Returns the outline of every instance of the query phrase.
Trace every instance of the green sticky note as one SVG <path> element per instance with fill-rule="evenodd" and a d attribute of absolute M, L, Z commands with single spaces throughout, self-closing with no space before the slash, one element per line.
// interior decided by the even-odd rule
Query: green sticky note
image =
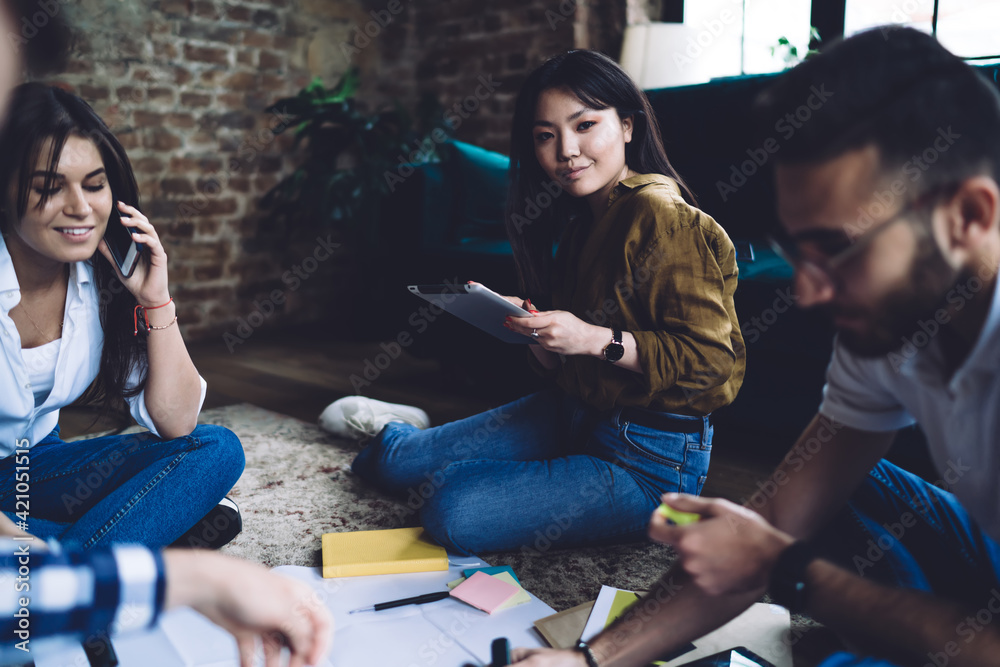
<path fill-rule="evenodd" d="M 509 573 L 517 585 L 520 585 L 520 581 L 514 572 L 511 566 L 507 565 L 503 566 L 497 566 L 474 568 L 467 569 L 462 572 L 465 577 L 470 577 L 474 572 L 481 571 L 489 575 L 495 575 L 504 572 Z"/>
<path fill-rule="evenodd" d="M 661 504 L 657 509 L 658 513 L 669 521 L 677 525 L 682 526 L 688 525 L 696 522 L 700 520 L 701 516 L 695 513 L 685 512 L 677 510 L 665 504 Z"/>
<path fill-rule="evenodd" d="M 447 587 L 450 589 L 453 589 L 465 581 L 467 577 L 463 577 L 447 583 Z"/>

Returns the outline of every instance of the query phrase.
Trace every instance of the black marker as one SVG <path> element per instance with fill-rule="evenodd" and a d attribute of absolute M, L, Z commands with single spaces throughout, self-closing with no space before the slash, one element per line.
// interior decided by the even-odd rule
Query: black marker
<path fill-rule="evenodd" d="M 510 665 L 512 659 L 510 641 L 506 638 L 497 638 L 492 642 L 491 649 L 491 667 L 500 667 Z"/>
<path fill-rule="evenodd" d="M 91 667 L 117 667 L 120 663 L 108 635 L 94 635 L 82 644 L 83 649 L 86 656 Z"/>

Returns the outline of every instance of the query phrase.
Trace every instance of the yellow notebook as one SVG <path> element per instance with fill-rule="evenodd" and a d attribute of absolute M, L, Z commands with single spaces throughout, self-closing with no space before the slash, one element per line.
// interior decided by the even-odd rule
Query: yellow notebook
<path fill-rule="evenodd" d="M 422 528 L 411 528 L 322 534 L 323 578 L 447 570 L 449 566 L 446 550 L 427 539 Z"/>

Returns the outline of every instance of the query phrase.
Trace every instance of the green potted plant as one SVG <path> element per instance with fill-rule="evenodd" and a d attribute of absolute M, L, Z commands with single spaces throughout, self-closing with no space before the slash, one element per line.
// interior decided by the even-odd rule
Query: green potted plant
<path fill-rule="evenodd" d="M 415 122 L 400 104 L 370 112 L 354 98 L 359 84 L 358 68 L 350 68 L 333 88 L 327 89 L 318 77 L 295 96 L 278 100 L 268 108 L 269 112 L 279 112 L 290 119 L 278 132 L 290 130 L 295 132 L 294 150 L 302 155 L 296 169 L 261 198 L 260 207 L 271 212 L 270 220 L 287 239 L 301 235 L 332 231 L 347 244 L 370 247 L 377 240 L 380 203 L 390 192 L 388 173 L 395 173 L 401 156 L 408 156 L 421 141 L 420 129 L 428 124 Z M 425 119 L 433 117 L 435 103 L 424 100 L 420 106 L 420 116 Z M 435 149 L 422 154 L 427 161 L 440 160 Z"/>
<path fill-rule="evenodd" d="M 786 69 L 790 68 L 795 66 L 804 60 L 818 54 L 818 49 L 808 49 L 805 55 L 800 57 L 798 47 L 793 44 L 786 36 L 780 36 L 776 44 L 769 47 L 772 56 L 779 55 L 783 62 Z M 812 26 L 810 28 L 810 43 L 817 43 L 821 40 L 818 30 Z"/>

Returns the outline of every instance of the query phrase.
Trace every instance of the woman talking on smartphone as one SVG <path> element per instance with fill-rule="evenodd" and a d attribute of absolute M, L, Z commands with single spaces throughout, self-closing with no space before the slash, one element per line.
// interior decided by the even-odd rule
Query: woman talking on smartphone
<path fill-rule="evenodd" d="M 89 548 L 116 542 L 133 542 L 161 548 L 185 537 L 191 546 L 219 546 L 240 531 L 236 505 L 218 505 L 242 473 L 245 458 L 238 437 L 223 427 L 196 425 L 206 388 L 186 350 L 169 290 L 166 253 L 155 228 L 138 207 L 138 187 L 123 147 L 89 105 L 67 91 L 37 83 L 20 85 L 12 96 L 8 123 L 0 136 L 0 181 L 3 185 L 0 216 L 0 393 L 0 509 L 31 534 Z M 60 409 L 81 398 L 101 406 L 103 414 L 128 411 L 149 433 L 106 436 L 72 443 L 60 440 L 58 422 Z M 103 238 L 111 220 L 118 216 L 133 240 L 145 247 L 131 276 L 123 275 Z"/>
<path fill-rule="evenodd" d="M 351 396 L 325 414 L 343 414 L 335 430 L 348 426 L 375 437 L 352 464 L 357 475 L 411 502 L 416 492 L 423 526 L 442 544 L 459 553 L 514 549 L 536 552 L 550 548 L 644 539 L 650 516 L 664 492 L 700 493 L 708 471 L 713 433 L 708 415 L 733 400 L 744 378 L 745 350 L 733 302 L 738 273 L 734 246 L 721 226 L 694 206 L 692 195 L 667 159 L 649 101 L 617 63 L 593 51 L 573 51 L 552 58 L 528 76 L 519 94 L 512 124 L 507 229 L 524 293 L 507 299 L 533 313 L 530 317 L 508 318 L 506 326 L 532 340 L 530 356 L 537 370 L 552 379 L 551 388 L 482 414 L 422 431 L 410 410 Z M 524 211 L 525 201 L 540 202 L 545 192 L 551 204 L 531 220 Z"/>

